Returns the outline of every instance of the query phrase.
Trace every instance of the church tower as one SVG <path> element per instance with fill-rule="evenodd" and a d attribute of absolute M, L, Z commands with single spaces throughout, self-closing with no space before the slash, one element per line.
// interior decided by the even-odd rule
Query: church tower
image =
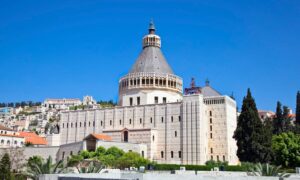
<path fill-rule="evenodd" d="M 178 76 L 176 76 L 171 68 L 167 62 L 161 50 L 161 38 L 155 34 L 156 30 L 153 21 L 151 21 L 148 30 L 148 34 L 143 37 L 142 43 L 143 47 L 142 51 L 128 74 L 123 77 L 119 80 L 119 106 L 130 106 L 150 104 L 156 104 L 165 103 L 178 102 L 182 101 L 182 79 Z"/>

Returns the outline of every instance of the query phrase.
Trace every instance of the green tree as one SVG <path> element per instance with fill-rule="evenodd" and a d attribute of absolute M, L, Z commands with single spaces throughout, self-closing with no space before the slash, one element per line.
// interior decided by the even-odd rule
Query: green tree
<path fill-rule="evenodd" d="M 11 178 L 11 164 L 10 160 L 9 155 L 8 153 L 5 153 L 2 158 L 0 164 L 0 176 L 1 180 L 10 180 Z"/>
<path fill-rule="evenodd" d="M 273 124 L 271 119 L 270 118 L 266 118 L 263 123 L 263 129 L 264 129 L 262 133 L 262 138 L 263 138 L 262 142 L 264 147 L 265 147 L 265 151 L 269 153 L 265 153 L 265 156 L 262 162 L 271 162 L 273 159 L 272 142 L 272 138 Z"/>
<path fill-rule="evenodd" d="M 283 133 L 278 135 L 274 135 L 272 141 L 272 147 L 274 154 L 274 162 L 278 165 L 282 165 L 286 167 L 293 167 L 300 166 L 300 135 L 297 135 L 291 132 L 287 132 L 289 133 Z"/>
<path fill-rule="evenodd" d="M 248 162 L 264 162 L 268 161 L 268 159 L 270 152 L 268 151 L 269 147 L 266 147 L 264 133 L 263 125 L 259 117 L 255 101 L 251 94 L 250 89 L 248 89 L 246 97 L 244 97 L 243 101 L 242 110 L 240 115 L 238 119 L 237 127 L 234 133 L 234 137 L 237 141 L 238 150 L 237 151 L 237 155 L 241 161 Z"/>
<path fill-rule="evenodd" d="M 283 132 L 288 132 L 292 130 L 291 121 L 292 120 L 290 116 L 290 110 L 287 106 L 283 106 Z"/>
<path fill-rule="evenodd" d="M 96 152 L 97 156 L 104 155 L 106 153 L 106 149 L 104 147 L 100 146 L 96 149 Z"/>
<path fill-rule="evenodd" d="M 107 155 L 111 155 L 110 154 L 114 156 L 115 158 L 119 158 L 124 155 L 124 151 L 114 146 L 112 147 L 111 147 L 107 149 L 105 154 Z"/>
<path fill-rule="evenodd" d="M 150 162 L 149 160 L 145 159 L 138 154 L 139 153 L 133 152 L 127 152 L 121 157 L 117 160 L 117 167 L 121 169 L 132 167 L 137 167 L 144 166 L 146 167 Z"/>
<path fill-rule="evenodd" d="M 283 117 L 282 106 L 280 102 L 279 101 L 277 102 L 276 111 L 275 118 L 273 120 L 273 134 L 277 134 L 277 135 L 283 132 Z"/>

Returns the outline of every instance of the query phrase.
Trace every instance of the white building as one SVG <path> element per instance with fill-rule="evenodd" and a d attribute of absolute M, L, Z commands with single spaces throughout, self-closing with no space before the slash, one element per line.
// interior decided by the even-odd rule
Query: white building
<path fill-rule="evenodd" d="M 18 147 L 22 147 L 24 145 L 25 141 L 24 137 L 20 136 L 19 133 L 18 133 L 11 129 L 4 126 L 0 125 L 0 148 Z"/>
<path fill-rule="evenodd" d="M 95 99 L 91 96 L 84 96 L 83 99 L 83 105 L 96 105 L 97 104 L 96 100 L 93 100 Z"/>
<path fill-rule="evenodd" d="M 68 144 L 82 141 L 88 135 L 94 133 L 98 134 L 103 133 L 112 137 L 112 141 L 120 142 L 139 143 L 147 145 L 147 157 L 159 163 L 194 164 L 205 164 L 206 161 L 211 160 L 227 161 L 231 164 L 238 164 L 238 159 L 236 153 L 237 149 L 236 142 L 232 137 L 237 125 L 236 101 L 225 95 L 222 95 L 211 87 L 208 81 L 204 87 L 196 87 L 193 82 L 190 88 L 186 88 L 184 95 L 182 89 L 182 79 L 173 72 L 162 53 L 161 48 L 161 40 L 159 36 L 155 34 L 155 28 L 153 23 L 150 23 L 149 32 L 143 39 L 143 49 L 132 68 L 127 75 L 120 78 L 119 83 L 119 105 L 113 108 L 98 109 L 71 111 L 63 112 L 61 116 L 60 127 L 60 144 Z"/>
<path fill-rule="evenodd" d="M 62 99 L 46 99 L 43 104 L 43 106 L 48 108 L 63 109 L 67 109 L 72 106 L 77 106 L 82 104 L 81 100 L 79 99 L 68 99 L 64 98 Z"/>

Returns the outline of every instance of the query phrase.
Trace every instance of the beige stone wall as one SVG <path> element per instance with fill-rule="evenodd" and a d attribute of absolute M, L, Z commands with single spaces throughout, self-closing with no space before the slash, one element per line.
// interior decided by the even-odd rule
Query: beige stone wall
<path fill-rule="evenodd" d="M 92 110 L 70 111 L 62 113 L 61 124 L 61 144 L 76 142 L 80 141 L 90 133 L 104 133 L 112 136 L 113 141 L 118 141 L 122 142 L 124 139 L 124 131 L 128 131 L 129 142 L 134 143 L 142 143 L 147 145 L 147 156 L 151 159 L 161 163 L 192 164 L 203 164 L 212 157 L 216 161 L 218 157 L 223 162 L 223 158 L 231 164 L 235 164 L 237 160 L 235 155 L 236 151 L 236 144 L 232 137 L 236 126 L 236 106 L 235 101 L 225 96 L 205 98 L 201 95 L 184 96 L 182 102 L 162 104 L 158 104 L 120 107 Z M 209 137 L 212 132 L 212 138 Z M 209 122 L 212 118 L 212 123 Z"/>

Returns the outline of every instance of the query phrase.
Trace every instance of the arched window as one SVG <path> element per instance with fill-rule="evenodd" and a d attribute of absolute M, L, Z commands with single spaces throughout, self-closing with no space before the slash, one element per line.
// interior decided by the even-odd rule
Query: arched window
<path fill-rule="evenodd" d="M 142 124 L 142 118 L 140 118 L 140 124 Z"/>
<path fill-rule="evenodd" d="M 210 114 L 211 117 L 212 115 L 212 111 L 211 110 L 209 114 Z"/>
<path fill-rule="evenodd" d="M 101 126 L 103 126 L 103 121 L 101 121 Z"/>
<path fill-rule="evenodd" d="M 121 120 L 120 118 L 119 122 L 120 126 L 122 124 Z"/>
<path fill-rule="evenodd" d="M 152 116 L 150 119 L 150 123 L 152 124 Z"/>
<path fill-rule="evenodd" d="M 161 158 L 164 158 L 164 153 L 165 152 L 161 151 Z"/>
<path fill-rule="evenodd" d="M 143 158 L 144 156 L 144 151 L 141 152 L 142 156 Z"/>
<path fill-rule="evenodd" d="M 131 119 L 129 119 L 129 123 L 131 124 Z"/>
<path fill-rule="evenodd" d="M 2 144 L 4 144 L 4 140 L 2 138 L 1 143 Z"/>
<path fill-rule="evenodd" d="M 17 141 L 15 139 L 14 144 L 17 144 Z"/>
<path fill-rule="evenodd" d="M 211 148 L 211 153 L 213 153 L 213 148 Z"/>
<path fill-rule="evenodd" d="M 112 125 L 112 120 L 110 120 L 110 125 Z"/>
<path fill-rule="evenodd" d="M 164 118 L 162 116 L 161 118 L 161 122 L 163 123 L 164 122 Z"/>
<path fill-rule="evenodd" d="M 7 145 L 10 145 L 10 141 L 8 139 L 7 141 Z"/>
<path fill-rule="evenodd" d="M 155 138 L 153 134 L 152 139 L 154 143 Z"/>
<path fill-rule="evenodd" d="M 175 131 L 175 137 L 177 137 L 177 131 Z"/>

